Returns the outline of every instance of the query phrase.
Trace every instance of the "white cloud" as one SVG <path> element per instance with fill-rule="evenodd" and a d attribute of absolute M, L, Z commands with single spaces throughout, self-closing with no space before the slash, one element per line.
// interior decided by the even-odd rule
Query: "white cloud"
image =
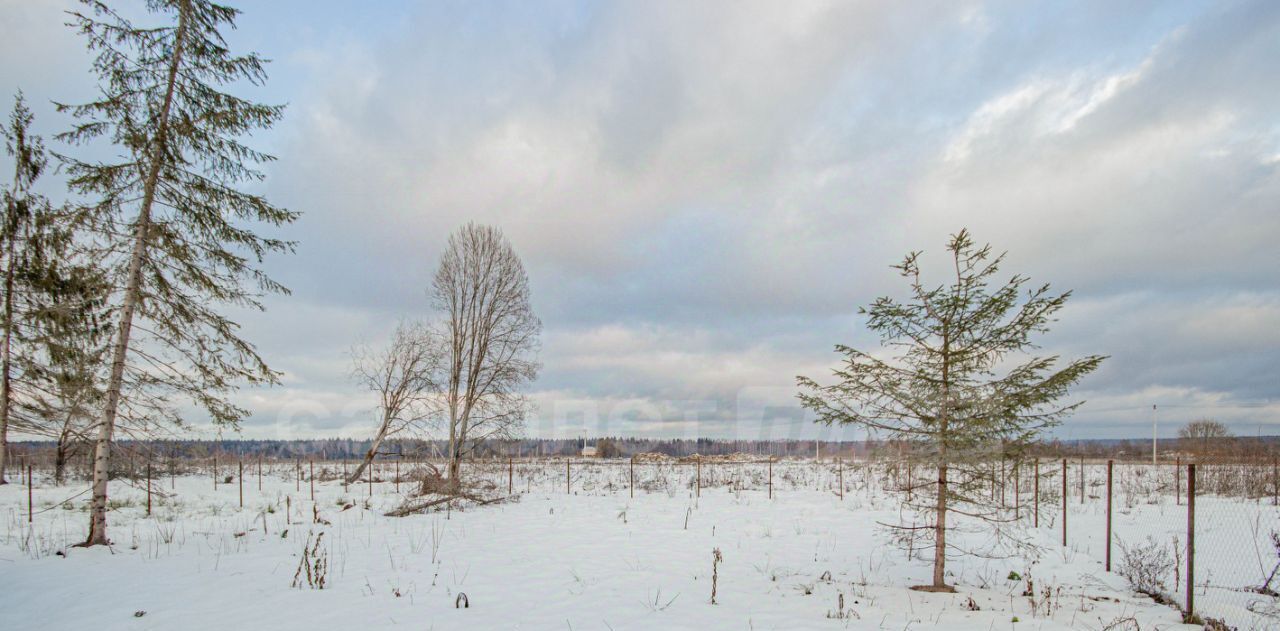
<path fill-rule="evenodd" d="M 238 33 L 278 60 L 272 84 L 291 87 L 286 123 L 264 139 L 278 156 L 266 185 L 272 200 L 306 213 L 287 235 L 301 241 L 299 256 L 268 263 L 296 295 L 274 301 L 265 317 L 245 313 L 246 334 L 285 375 L 286 388 L 244 394 L 257 414 L 246 432 L 361 433 L 363 425 L 343 407 L 362 396 L 347 380 L 346 349 L 357 340 L 378 341 L 397 317 L 426 315 L 426 282 L 448 232 L 468 219 L 501 225 L 526 261 L 545 323 L 544 374 L 533 394 L 542 410 L 589 401 L 602 420 L 621 409 L 618 431 L 689 432 L 683 413 L 714 400 L 717 429 L 741 402 L 785 400 L 795 374 L 821 376 L 833 362 L 835 341 L 874 347 L 854 309 L 903 286 L 887 266 L 909 250 L 924 248 L 930 264 L 948 234 L 964 227 L 1011 254 L 1007 268 L 1078 292 L 1048 345 L 1064 352 L 1113 354 L 1103 372 L 1088 382 L 1089 406 L 1139 406 L 1149 398 L 1223 407 L 1277 398 L 1275 375 L 1280 224 L 1280 155 L 1277 9 L 1264 2 L 1211 10 L 1117 5 L 1064 22 L 1040 8 L 980 3 L 763 2 L 746 4 L 626 3 L 615 5 L 424 5 L 414 12 L 369 10 L 361 24 L 380 23 L 375 36 L 331 12 L 300 12 L 286 27 L 254 19 L 276 8 L 248 8 Z M 3 4 L 2 50 L 39 51 L 47 33 L 53 74 L 80 63 L 42 18 L 18 34 L 45 7 Z M 0 73 L 8 86 L 45 74 L 37 65 L 8 64 Z M 1102 431 L 1104 415 L 1081 414 L 1088 431 Z M 1260 418 L 1268 409 L 1242 407 L 1234 419 Z"/>

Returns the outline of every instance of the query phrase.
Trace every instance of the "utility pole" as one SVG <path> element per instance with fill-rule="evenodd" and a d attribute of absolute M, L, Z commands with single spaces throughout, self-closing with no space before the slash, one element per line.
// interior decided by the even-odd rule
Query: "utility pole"
<path fill-rule="evenodd" d="M 1152 409 L 1153 429 L 1152 452 L 1152 463 L 1153 465 L 1157 464 L 1157 406 L 1153 404 Z"/>

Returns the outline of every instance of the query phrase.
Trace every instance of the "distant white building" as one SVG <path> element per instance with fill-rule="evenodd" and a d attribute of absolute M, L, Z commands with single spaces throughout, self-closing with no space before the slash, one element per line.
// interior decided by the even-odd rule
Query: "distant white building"
<path fill-rule="evenodd" d="M 597 457 L 597 449 L 595 443 L 588 445 L 585 436 L 580 436 L 579 441 L 580 455 L 583 457 Z"/>

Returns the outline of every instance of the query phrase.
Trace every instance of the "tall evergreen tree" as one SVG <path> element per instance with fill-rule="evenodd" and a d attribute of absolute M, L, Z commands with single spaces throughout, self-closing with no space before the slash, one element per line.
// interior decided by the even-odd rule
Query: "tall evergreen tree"
<path fill-rule="evenodd" d="M 1033 348 L 1032 335 L 1045 332 L 1071 293 L 1054 295 L 1047 284 L 1022 292 L 1030 279 L 1016 274 L 1003 284 L 991 284 L 1005 255 L 993 256 L 990 246 L 976 247 L 966 230 L 952 236 L 947 248 L 953 262 L 954 277 L 949 284 L 928 288 L 921 282 L 917 251 L 895 267 L 910 283 L 910 299 L 903 302 L 884 296 L 860 311 L 868 316 L 868 327 L 880 336 L 886 351 L 898 351 L 894 359 L 840 345 L 835 349 L 845 357 L 832 385 L 822 385 L 810 378 L 798 377 L 801 405 L 814 411 L 820 424 L 854 424 L 892 440 L 911 442 L 913 459 L 934 465 L 937 474 L 934 484 L 910 490 L 912 505 L 933 519 L 926 532 L 934 539 L 933 584 L 922 589 L 949 591 L 945 578 L 949 510 L 960 504 L 967 515 L 999 521 L 998 511 L 978 488 L 991 481 L 990 458 L 1016 454 L 1041 432 L 1053 426 L 1082 403 L 1059 404 L 1071 386 L 1099 366 L 1105 357 L 1090 356 L 1061 365 L 1057 356 L 1034 357 L 1014 365 L 1014 356 Z"/>
<path fill-rule="evenodd" d="M 86 433 L 102 403 L 102 379 L 112 331 L 109 283 L 106 274 L 76 241 L 76 232 L 65 213 L 50 213 L 35 222 L 29 250 L 32 254 L 24 267 L 23 284 L 30 288 L 23 339 L 24 352 L 16 357 L 27 386 L 27 393 L 18 404 L 28 421 L 27 429 L 31 433 L 55 439 L 55 480 L 61 484 L 69 460 L 87 440 Z"/>
<path fill-rule="evenodd" d="M 30 133 L 33 115 L 26 105 L 23 95 L 19 93 L 15 98 L 15 103 L 7 125 L 3 131 L 7 153 L 14 161 L 14 172 L 12 184 L 4 193 L 5 214 L 0 229 L 0 241 L 3 247 L 3 310 L 0 314 L 3 335 L 0 339 L 0 484 L 6 484 L 5 476 L 8 434 L 14 415 L 14 393 L 15 347 L 21 317 L 23 261 L 28 258 L 27 248 L 32 224 L 37 216 L 48 209 L 48 202 L 31 190 L 47 165 L 47 157 L 41 138 Z"/>
<path fill-rule="evenodd" d="M 116 425 L 150 403 L 164 404 L 173 393 L 204 409 L 214 424 L 234 425 L 247 414 L 225 398 L 239 383 L 270 384 L 279 380 L 249 342 L 238 336 L 238 325 L 218 311 L 223 306 L 260 308 L 264 293 L 288 291 L 257 268 L 268 253 L 293 251 L 293 243 L 253 232 L 252 223 L 278 226 L 295 220 L 296 215 L 236 186 L 264 178 L 256 165 L 273 159 L 244 145 L 240 139 L 253 130 L 272 126 L 282 115 L 282 106 L 255 103 L 221 91 L 225 85 L 241 82 L 260 86 L 265 81 L 264 60 L 256 54 L 233 55 L 220 31 L 233 27 L 239 11 L 204 0 L 148 0 L 147 9 L 164 23 L 138 27 L 100 1 L 82 0 L 87 10 L 72 13 L 71 25 L 86 39 L 99 80 L 101 97 L 87 104 L 57 106 L 79 120 L 61 139 L 77 144 L 106 138 L 124 154 L 121 162 L 87 162 L 63 156 L 71 190 L 95 201 L 88 210 L 115 266 L 113 281 L 119 289 L 117 321 L 95 444 L 90 530 L 85 545 L 108 544 L 106 515 L 109 456 Z"/>

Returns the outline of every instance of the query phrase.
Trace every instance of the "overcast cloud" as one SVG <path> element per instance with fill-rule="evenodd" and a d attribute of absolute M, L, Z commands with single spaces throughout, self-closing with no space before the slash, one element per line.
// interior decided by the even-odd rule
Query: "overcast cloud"
<path fill-rule="evenodd" d="M 824 376 L 836 362 L 835 342 L 874 348 L 856 308 L 905 287 L 888 266 L 917 248 L 933 263 L 949 235 L 964 227 L 1009 255 L 1006 269 L 1075 293 L 1042 352 L 1112 356 L 1076 393 L 1088 403 L 1057 432 L 1065 438 L 1149 435 L 1152 404 L 1159 404 L 1163 435 L 1192 417 L 1220 417 L 1241 434 L 1280 434 L 1280 4 L 1273 2 L 922 3 L 770 2 L 327 3 L 241 0 L 243 15 L 232 43 L 274 59 L 268 88 L 243 93 L 290 105 L 284 122 L 255 142 L 278 156 L 264 188 L 274 202 L 306 214 L 287 234 L 301 243 L 297 256 L 270 259 L 267 269 L 295 291 L 241 320 L 273 367 L 286 372 L 285 386 L 242 394 L 255 413 L 243 433 L 253 437 L 364 436 L 369 402 L 348 380 L 347 351 L 354 342 L 383 340 L 399 317 L 427 316 L 426 285 L 449 232 L 469 219 L 501 226 L 526 262 L 544 331 L 534 435 L 598 432 L 675 436 L 859 436 L 813 428 L 792 408 L 795 375 Z M 33 101 L 82 99 L 94 89 L 81 43 L 61 23 L 65 1 L 0 0 L 0 87 L 6 95 L 21 87 Z M 50 136 L 68 123 L 42 104 L 36 126 Z"/>

